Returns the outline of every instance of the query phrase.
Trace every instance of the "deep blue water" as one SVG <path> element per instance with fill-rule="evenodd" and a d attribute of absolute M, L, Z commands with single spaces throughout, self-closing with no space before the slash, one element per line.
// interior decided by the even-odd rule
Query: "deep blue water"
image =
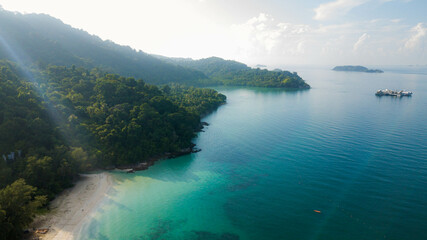
<path fill-rule="evenodd" d="M 427 239 L 427 75 L 390 72 L 379 74 L 336 72 L 325 69 L 301 69 L 297 72 L 313 87 L 306 91 L 286 91 L 274 89 L 246 88 L 217 88 L 228 97 L 226 104 L 203 120 L 211 124 L 194 140 L 202 152 L 174 159 L 160 161 L 149 170 L 131 174 L 113 173 L 116 183 L 108 198 L 99 208 L 94 219 L 82 230 L 81 239 L 305 239 L 309 240 L 316 239 Z M 373 94 L 380 88 L 413 90 L 414 96 L 407 98 L 377 97 Z"/>

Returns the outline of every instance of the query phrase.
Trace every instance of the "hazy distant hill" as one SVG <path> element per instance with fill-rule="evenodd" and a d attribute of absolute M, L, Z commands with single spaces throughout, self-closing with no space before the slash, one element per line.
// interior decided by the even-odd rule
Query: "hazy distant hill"
<path fill-rule="evenodd" d="M 242 86 L 270 87 L 283 88 L 306 89 L 310 87 L 296 72 L 292 73 L 288 71 L 283 71 L 277 68 L 273 71 L 257 68 L 251 68 L 244 64 L 236 61 L 221 59 L 223 58 L 213 57 L 197 60 L 186 58 L 167 58 L 159 56 L 157 57 L 178 65 L 200 71 L 204 73 L 216 83 L 225 85 Z"/>
<path fill-rule="evenodd" d="M 142 78 L 149 83 L 160 84 L 172 82 L 183 83 L 191 85 L 198 83 L 199 80 L 208 78 L 203 73 L 176 65 L 167 63 L 141 51 L 137 51 L 127 46 L 122 46 L 109 41 L 103 41 L 99 37 L 91 35 L 84 31 L 73 28 L 59 20 L 50 16 L 43 14 L 24 14 L 14 13 L 0 9 L 0 58 L 16 61 L 16 56 L 22 60 L 21 64 L 30 65 L 37 63 L 39 65 L 45 65 L 50 64 L 72 66 L 70 65 L 82 66 L 87 68 L 100 67 L 107 71 L 138 78 Z"/>
<path fill-rule="evenodd" d="M 332 69 L 332 70 L 337 71 L 348 71 L 359 72 L 376 73 L 383 73 L 383 71 L 378 69 L 369 69 L 365 67 L 361 66 L 337 66 Z"/>
<path fill-rule="evenodd" d="M 225 85 L 294 88 L 310 88 L 297 74 L 284 71 L 271 71 L 251 68 L 244 64 L 215 57 L 198 60 L 179 58 L 170 58 L 152 55 L 140 51 L 136 51 L 128 46 L 122 46 L 109 41 L 105 41 L 82 30 L 76 29 L 53 17 L 43 14 L 23 14 L 0 10 L 0 59 L 7 59 L 17 62 L 22 65 L 33 66 L 38 66 L 44 69 L 48 64 L 69 66 L 74 65 L 86 68 L 100 68 L 104 71 L 137 78 L 141 78 L 148 83 L 156 84 L 177 83 L 195 86 L 206 85 Z"/>

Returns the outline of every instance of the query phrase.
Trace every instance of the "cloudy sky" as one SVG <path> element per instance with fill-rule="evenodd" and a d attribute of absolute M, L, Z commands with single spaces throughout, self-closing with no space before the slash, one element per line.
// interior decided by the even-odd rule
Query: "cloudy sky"
<path fill-rule="evenodd" d="M 117 43 L 150 53 L 174 57 L 185 57 L 200 58 L 214 56 L 237 60 L 250 64 L 263 64 L 280 66 L 287 64 L 310 64 L 333 65 L 340 64 L 385 65 L 427 64 L 427 0 L 421 0 L 138 0 L 109 1 L 105 0 L 77 0 L 69 1 L 47 0 L 0 0 L 0 4 L 4 9 L 26 13 L 46 13 L 59 19 L 68 24 Z"/>

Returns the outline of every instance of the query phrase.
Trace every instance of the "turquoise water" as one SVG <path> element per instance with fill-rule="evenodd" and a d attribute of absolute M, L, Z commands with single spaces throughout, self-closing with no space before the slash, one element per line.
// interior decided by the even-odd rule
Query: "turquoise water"
<path fill-rule="evenodd" d="M 148 170 L 131 174 L 113 173 L 116 183 L 94 217 L 83 229 L 81 239 L 269 239 L 427 239 L 427 75 L 392 73 L 377 74 L 334 72 L 326 69 L 302 69 L 297 72 L 310 83 L 312 89 L 298 92 L 252 88 L 219 88 L 228 98 L 228 103 L 203 120 L 210 123 L 194 142 L 203 150 L 198 153 L 174 159 L 160 161 Z M 374 92 L 381 88 L 413 90 L 414 95 L 410 98 L 375 97 Z"/>

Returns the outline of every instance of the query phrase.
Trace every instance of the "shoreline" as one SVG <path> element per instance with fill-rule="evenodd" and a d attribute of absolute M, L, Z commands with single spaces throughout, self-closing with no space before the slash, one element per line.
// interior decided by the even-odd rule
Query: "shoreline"
<path fill-rule="evenodd" d="M 157 161 L 165 159 L 170 159 L 201 151 L 201 149 L 196 148 L 196 144 L 191 143 L 189 147 L 181 149 L 180 151 L 169 153 L 165 153 L 149 158 L 146 162 L 142 162 L 135 164 L 117 166 L 101 169 L 102 173 L 84 174 L 79 174 L 79 178 L 73 187 L 65 190 L 61 193 L 52 201 L 49 204 L 50 211 L 45 214 L 37 216 L 27 229 L 32 229 L 29 234 L 25 239 L 68 240 L 72 240 L 77 238 L 80 234 L 82 230 L 83 224 L 87 222 L 94 214 L 100 202 L 105 199 L 107 193 L 111 188 L 113 184 L 112 178 L 108 171 L 113 170 L 117 170 L 129 173 L 146 170 Z M 210 125 L 206 122 L 201 121 L 199 127 L 196 132 L 203 132 L 204 127 Z"/>
<path fill-rule="evenodd" d="M 103 170 L 109 171 L 110 170 L 122 170 L 128 173 L 132 173 L 136 171 L 140 171 L 147 170 L 149 167 L 154 165 L 157 161 L 165 159 L 171 159 L 190 154 L 200 152 L 201 150 L 202 149 L 196 147 L 196 144 L 192 143 L 188 146 L 188 147 L 180 149 L 179 151 L 173 152 L 168 152 L 153 156 L 147 159 L 146 161 L 132 164 L 127 164 L 103 168 Z M 204 128 L 210 124 L 201 120 L 199 127 L 195 132 L 204 132 Z"/>
<path fill-rule="evenodd" d="M 151 157 L 147 160 L 146 161 L 133 164 L 120 165 L 116 166 L 109 167 L 102 169 L 105 171 L 116 170 L 120 170 L 124 171 L 128 173 L 132 173 L 136 171 L 143 171 L 148 169 L 156 163 L 154 162 L 160 161 L 158 160 L 173 159 L 181 156 L 188 155 L 194 153 L 200 152 L 202 150 L 200 149 L 195 147 L 196 145 L 195 144 L 191 144 L 188 148 L 181 149 L 180 151 L 171 153 L 166 153 L 160 154 L 156 156 Z"/>
<path fill-rule="evenodd" d="M 40 239 L 57 240 L 72 240 L 77 238 L 81 231 L 84 222 L 86 222 L 94 213 L 100 202 L 105 199 L 107 193 L 111 188 L 113 184 L 111 175 L 107 172 L 101 172 L 103 173 L 89 174 L 80 174 L 80 180 L 78 180 L 75 186 L 62 192 L 62 193 L 49 204 L 50 210 L 47 214 L 38 216 L 32 223 L 30 228 L 41 229 L 50 229 L 46 234 L 41 234 L 33 233 L 33 237 L 40 237 Z"/>

